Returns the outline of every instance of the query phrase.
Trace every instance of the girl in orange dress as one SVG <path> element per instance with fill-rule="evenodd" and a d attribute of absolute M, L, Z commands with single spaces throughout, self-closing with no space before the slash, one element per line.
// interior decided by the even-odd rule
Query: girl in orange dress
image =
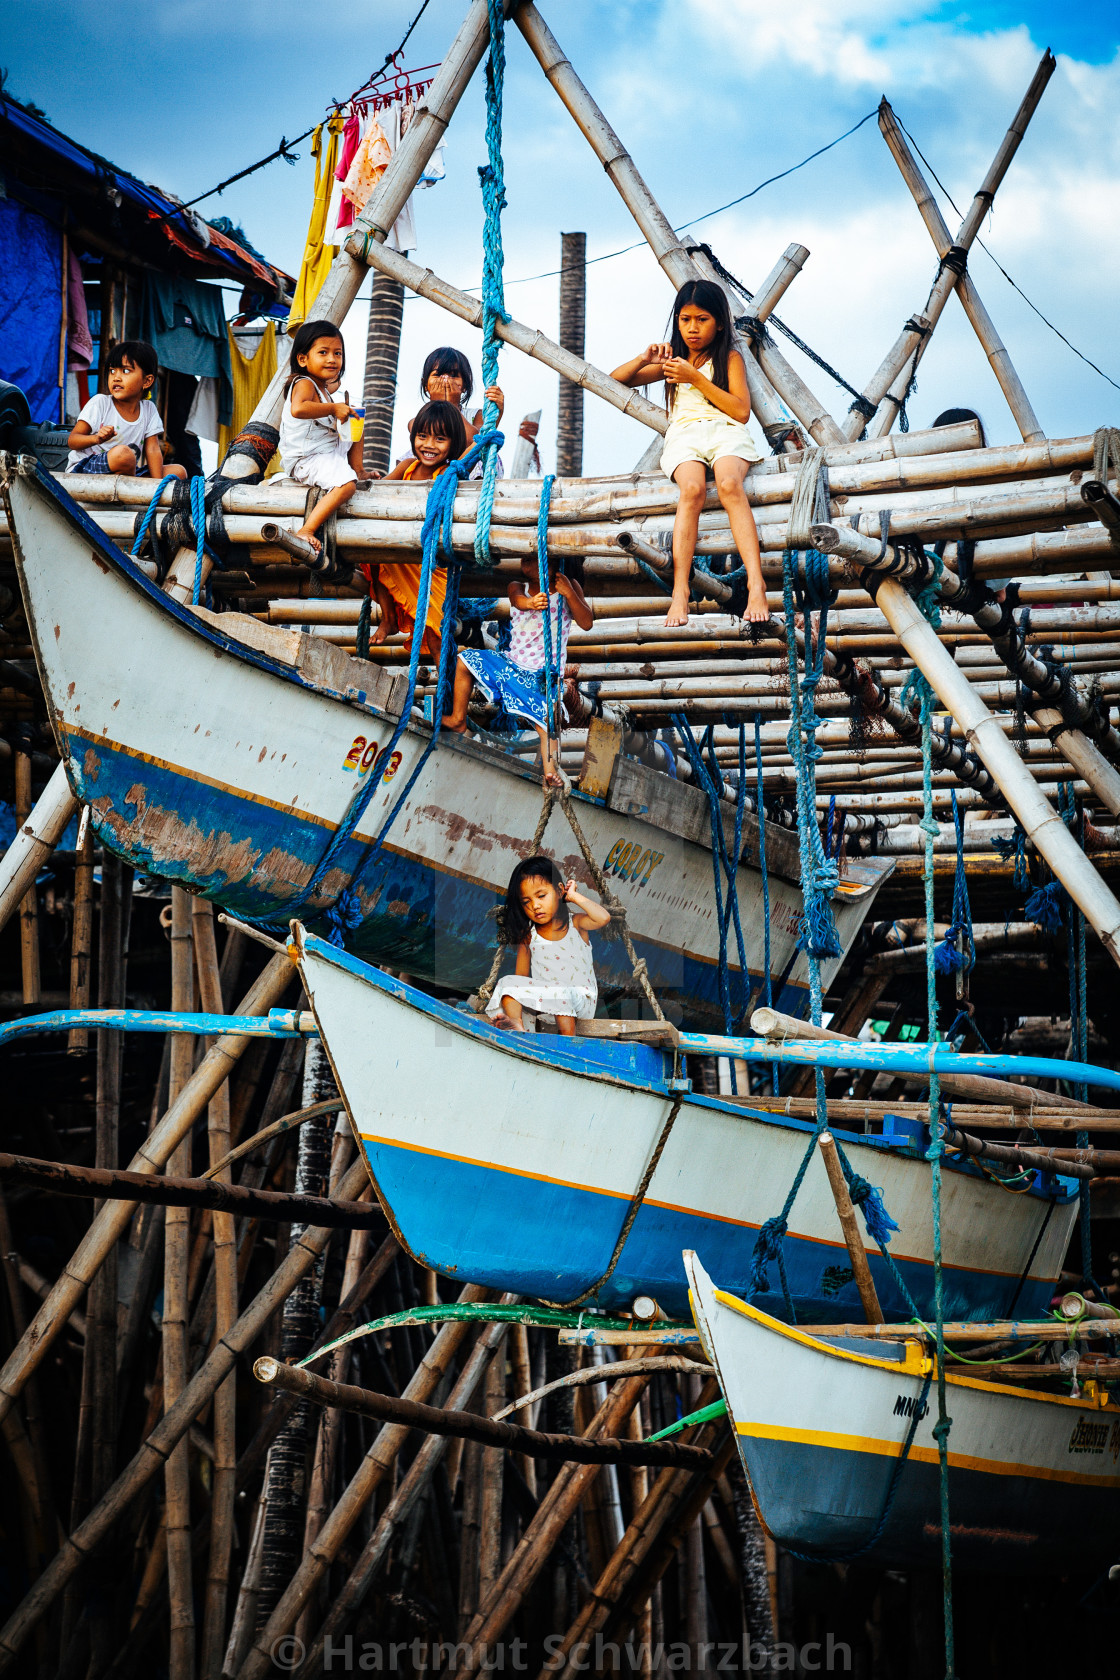
<path fill-rule="evenodd" d="M 469 446 L 464 421 L 458 408 L 447 401 L 431 401 L 422 408 L 411 424 L 410 435 L 414 458 L 398 463 L 385 478 L 416 482 L 431 481 L 442 473 L 451 461 L 465 454 Z M 371 638 L 371 644 L 382 644 L 390 633 L 403 630 L 409 640 L 414 632 L 421 572 L 419 563 L 383 564 L 375 573 L 371 567 L 362 568 L 369 580 L 371 593 L 381 606 L 381 621 Z M 433 569 L 421 650 L 439 667 L 441 630 L 446 589 L 446 571 L 442 566 Z"/>

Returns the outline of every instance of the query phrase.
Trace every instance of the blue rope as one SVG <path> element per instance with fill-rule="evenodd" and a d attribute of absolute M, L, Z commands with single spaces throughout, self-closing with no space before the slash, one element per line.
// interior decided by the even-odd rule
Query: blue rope
<path fill-rule="evenodd" d="M 682 742 L 696 784 L 708 800 L 711 838 L 713 878 L 716 900 L 719 941 L 718 978 L 726 1032 L 731 1036 L 744 1019 L 749 1001 L 750 982 L 738 902 L 737 863 L 741 852 L 746 786 L 745 763 L 745 726 L 740 724 L 740 775 L 735 807 L 735 853 L 733 859 L 729 857 L 722 817 L 719 786 L 704 763 L 702 752 L 683 712 L 670 715 L 670 721 Z M 741 1003 L 737 1012 L 732 1006 L 727 951 L 728 937 L 733 918 L 740 968 Z"/>
<path fill-rule="evenodd" d="M 805 649 L 803 678 L 798 675 L 794 603 L 795 553 L 787 549 L 783 555 L 783 605 L 787 630 L 787 659 L 790 688 L 791 719 L 787 742 L 796 771 L 799 845 L 803 896 L 802 929 L 798 946 L 808 954 L 812 1020 L 820 1025 L 821 991 L 818 958 L 842 954 L 830 900 L 839 880 L 838 866 L 825 853 L 816 816 L 815 791 L 815 766 L 824 753 L 815 740 L 820 720 L 815 710 L 815 692 L 823 674 L 828 604 L 828 559 L 811 550 L 805 557 Z M 815 640 L 809 616 L 814 607 L 820 609 Z"/>
<path fill-rule="evenodd" d="M 497 322 L 509 323 L 510 317 L 505 307 L 503 278 L 504 258 L 500 217 L 506 203 L 502 140 L 502 111 L 505 59 L 503 0 L 488 0 L 490 47 L 486 68 L 486 135 L 488 162 L 479 171 L 484 210 L 482 292 L 483 328 L 482 369 L 486 389 L 497 383 L 499 346 Z M 488 444 L 476 516 L 474 547 L 476 564 L 487 565 L 490 559 L 490 530 L 496 485 L 498 442 Z M 498 419 L 495 405 L 487 399 L 483 413 L 483 430 L 492 433 Z"/>
<path fill-rule="evenodd" d="M 453 462 L 431 483 L 421 532 L 422 560 L 405 698 L 398 722 L 379 759 L 387 763 L 411 720 L 434 567 L 441 554 L 447 567 L 447 590 L 441 624 L 441 656 L 432 734 L 393 807 L 332 906 L 321 911 L 328 923 L 332 943 L 341 943 L 343 930 L 358 927 L 363 918 L 356 889 L 359 879 L 378 852 L 438 740 L 453 673 L 454 624 L 458 606 L 461 566 L 453 560 L 451 532 L 454 501 L 460 483 L 467 478 L 494 434 L 480 433 L 467 455 Z M 289 919 L 314 897 L 344 847 L 349 843 L 381 779 L 373 771 L 356 791 L 344 817 L 306 884 L 284 907 L 285 921 L 263 920 L 253 925 L 273 930 L 285 930 Z"/>
<path fill-rule="evenodd" d="M 136 537 L 130 552 L 132 558 L 138 557 L 152 520 L 156 513 L 161 498 L 167 487 L 177 482 L 177 474 L 167 474 L 161 479 L 146 508 Z"/>
<path fill-rule="evenodd" d="M 196 560 L 192 591 L 192 605 L 199 605 L 202 582 L 202 564 L 206 543 L 205 520 L 205 503 L 206 481 L 201 475 L 190 478 L 189 485 L 192 522 L 194 527 L 196 540 Z"/>
<path fill-rule="evenodd" d="M 945 974 L 971 970 L 975 964 L 975 946 L 965 863 L 963 819 L 959 810 L 957 795 L 954 790 L 951 795 L 953 818 L 956 836 L 956 864 L 954 880 L 953 913 L 952 923 L 945 938 L 936 948 L 933 965 L 938 973 Z M 964 950 L 957 950 L 957 939 L 964 937 Z"/>
<path fill-rule="evenodd" d="M 766 846 L 764 807 L 764 789 L 761 752 L 761 714 L 754 715 L 754 742 L 756 773 L 756 810 L 759 838 L 759 866 L 762 890 L 764 926 L 764 965 L 761 995 L 766 1006 L 773 1007 L 771 936 L 771 917 Z M 779 1064 L 775 1062 L 771 1066 L 772 1093 L 777 1096 L 779 1089 Z"/>

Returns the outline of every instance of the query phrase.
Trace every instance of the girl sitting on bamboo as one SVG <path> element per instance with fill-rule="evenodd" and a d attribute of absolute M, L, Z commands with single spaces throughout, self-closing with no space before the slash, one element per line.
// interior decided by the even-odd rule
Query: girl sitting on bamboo
<path fill-rule="evenodd" d="M 340 439 L 337 422 L 347 421 L 356 413 L 347 402 L 334 400 L 345 366 L 344 344 L 338 327 L 327 321 L 303 322 L 293 337 L 288 378 L 285 387 L 278 446 L 285 473 L 302 485 L 313 486 L 324 492 L 295 534 L 310 541 L 317 550 L 322 546 L 316 533 L 328 518 L 353 496 L 362 468 L 362 441 Z"/>
<path fill-rule="evenodd" d="M 589 936 L 592 929 L 604 927 L 610 920 L 609 910 L 580 893 L 573 878 L 565 882 L 553 860 L 537 855 L 521 862 L 513 871 L 498 917 L 499 935 L 504 944 L 517 947 L 515 973 L 498 979 L 485 1012 L 502 1028 L 525 1032 L 523 1010 L 554 1015 L 560 1035 L 574 1036 L 576 1019 L 594 1019 L 598 994 Z M 571 905 L 578 906 L 578 914 L 571 914 Z"/>
<path fill-rule="evenodd" d="M 460 650 L 455 674 L 452 712 L 443 719 L 443 727 L 460 734 L 467 732 L 467 710 L 473 686 L 477 685 L 489 702 L 500 705 L 507 716 L 527 721 L 536 729 L 540 742 L 545 786 L 563 786 L 551 743 L 560 733 L 560 718 L 548 716 L 546 693 L 546 635 L 551 654 L 557 706 L 565 668 L 568 637 L 573 621 L 585 630 L 592 628 L 593 616 L 582 587 L 582 560 L 568 557 L 566 573 L 560 571 L 557 562 L 549 561 L 549 592 L 540 591 L 538 562 L 526 559 L 521 562 L 522 577 L 509 585 L 510 633 L 508 657 L 490 649 Z"/>
<path fill-rule="evenodd" d="M 673 534 L 673 589 L 666 625 L 681 626 L 688 622 L 690 581 L 700 519 L 706 496 L 706 468 L 712 468 L 718 497 L 728 516 L 733 539 L 746 569 L 748 588 L 746 619 L 755 624 L 769 619 L 756 526 L 743 483 L 749 465 L 761 457 L 746 424 L 751 412 L 743 358 L 733 346 L 733 331 L 726 296 L 717 284 L 701 280 L 685 283 L 674 301 L 670 341 L 650 344 L 642 353 L 614 371 L 613 378 L 629 386 L 643 386 L 663 378 L 670 421 L 660 462 L 662 471 L 677 483 L 679 494 Z"/>
<path fill-rule="evenodd" d="M 470 446 L 460 408 L 444 400 L 427 403 L 412 421 L 410 429 L 413 458 L 399 462 L 386 476 L 390 480 L 429 483 L 445 471 L 452 460 L 461 457 Z M 370 584 L 370 591 L 381 607 L 381 620 L 371 639 L 371 644 L 382 644 L 390 632 L 405 631 L 407 646 L 414 632 L 422 566 L 416 563 L 383 564 L 376 572 L 369 566 L 360 567 Z M 422 648 L 438 666 L 446 587 L 446 569 L 437 565 L 432 572 Z"/>

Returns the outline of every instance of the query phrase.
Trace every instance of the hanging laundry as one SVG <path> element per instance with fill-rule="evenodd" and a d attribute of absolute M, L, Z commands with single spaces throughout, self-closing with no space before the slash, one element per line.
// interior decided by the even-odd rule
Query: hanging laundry
<path fill-rule="evenodd" d="M 232 418 L 229 426 L 223 426 L 218 433 L 219 460 L 224 459 L 232 440 L 247 424 L 277 371 L 277 337 L 275 324 L 270 321 L 262 327 L 229 328 L 229 348 L 232 368 L 233 402 Z M 269 477 L 280 470 L 279 454 L 275 454 L 264 475 Z"/>
<path fill-rule="evenodd" d="M 392 154 L 388 139 L 380 121 L 373 117 L 360 143 L 343 184 L 343 194 L 360 214 L 371 193 L 383 174 Z"/>
<path fill-rule="evenodd" d="M 67 286 L 68 306 L 67 368 L 82 371 L 88 370 L 93 360 L 94 346 L 88 323 L 88 315 L 83 277 L 79 261 L 71 248 L 68 255 L 68 282 Z"/>
<path fill-rule="evenodd" d="M 197 438 L 217 442 L 221 430 L 218 418 L 218 380 L 210 378 L 202 378 L 197 380 L 185 424 L 185 430 Z"/>
<path fill-rule="evenodd" d="M 418 243 L 412 206 L 412 196 L 406 201 L 390 232 L 386 242 L 391 248 L 403 253 L 416 248 Z M 395 152 L 401 141 L 412 108 L 397 101 L 388 107 L 381 117 L 391 152 Z"/>
<path fill-rule="evenodd" d="M 345 120 L 338 164 L 334 172 L 335 184 L 332 191 L 331 207 L 328 213 L 328 238 L 353 224 L 355 213 L 354 203 L 344 194 L 343 184 L 346 180 L 363 135 L 365 124 L 361 115 L 356 110 Z"/>
<path fill-rule="evenodd" d="M 232 409 L 232 384 L 226 320 L 220 289 L 183 277 L 149 271 L 145 275 L 140 314 L 140 337 L 154 346 L 161 366 L 200 379 L 215 378 L 218 382 L 218 420 L 228 422 Z"/>
<path fill-rule="evenodd" d="M 314 197 L 302 264 L 288 323 L 289 333 L 305 320 L 312 318 L 312 306 L 337 253 L 337 247 L 325 243 L 327 216 L 338 152 L 339 137 L 344 127 L 342 116 L 336 113 L 326 125 L 328 136 L 325 157 L 322 151 L 323 124 L 316 129 L 312 139 L 311 151 L 315 161 Z"/>

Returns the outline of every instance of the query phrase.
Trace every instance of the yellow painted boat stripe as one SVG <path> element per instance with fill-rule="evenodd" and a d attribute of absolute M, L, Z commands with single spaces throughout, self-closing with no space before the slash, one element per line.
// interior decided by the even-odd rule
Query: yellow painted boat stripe
<path fill-rule="evenodd" d="M 786 1426 L 736 1422 L 735 1431 L 744 1437 L 896 1458 L 901 1457 L 902 1443 L 836 1432 L 798 1430 Z M 972 1470 L 989 1475 L 1026 1477 L 1092 1487 L 1120 1490 L 1120 1467 L 1110 1475 L 1097 1475 L 1028 1464 L 978 1458 L 949 1451 L 950 1468 Z M 908 1458 L 927 1464 L 937 1465 L 938 1449 L 913 1444 Z"/>

